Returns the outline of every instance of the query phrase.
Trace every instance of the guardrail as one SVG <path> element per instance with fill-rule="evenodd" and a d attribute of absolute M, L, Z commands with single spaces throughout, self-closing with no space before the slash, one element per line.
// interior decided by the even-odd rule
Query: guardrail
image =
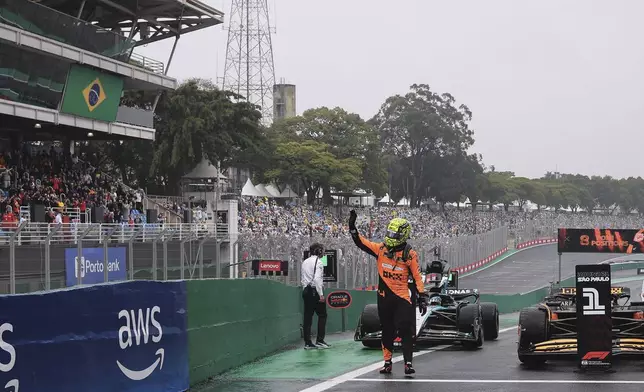
<path fill-rule="evenodd" d="M 133 52 L 130 57 L 129 62 L 131 65 L 135 65 L 149 70 L 157 74 L 164 74 L 165 66 L 163 62 L 146 57 L 135 52 Z"/>

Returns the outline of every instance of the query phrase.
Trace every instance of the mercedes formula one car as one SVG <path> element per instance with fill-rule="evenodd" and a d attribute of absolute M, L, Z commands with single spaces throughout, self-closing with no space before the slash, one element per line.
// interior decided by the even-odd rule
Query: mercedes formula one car
<path fill-rule="evenodd" d="M 524 364 L 530 366 L 541 365 L 548 360 L 563 359 L 577 359 L 577 328 L 576 289 L 572 287 L 562 287 L 560 291 L 550 295 L 541 303 L 535 306 L 522 309 L 520 313 L 519 324 L 518 359 Z M 613 344 L 612 355 L 626 355 L 631 356 L 644 354 L 644 302 L 632 302 L 627 305 L 630 298 L 630 289 L 626 287 L 611 287 L 611 294 L 613 334 Z"/>
<path fill-rule="evenodd" d="M 437 259 L 428 266 L 425 273 L 421 274 L 425 283 L 425 292 L 430 296 L 427 311 L 424 316 L 416 307 L 415 340 L 415 346 L 446 343 L 461 343 L 465 348 L 474 349 L 482 346 L 484 340 L 493 340 L 497 338 L 499 333 L 499 314 L 497 304 L 485 302 L 481 303 L 478 290 L 458 288 L 458 271 L 451 271 L 444 273 L 446 262 Z M 365 306 L 359 319 L 355 332 L 354 340 L 362 342 L 365 347 L 374 348 L 381 348 L 381 327 L 376 304 L 370 304 Z M 412 297 L 415 289 L 414 283 L 410 281 L 410 290 Z M 394 347 L 400 347 L 400 337 L 396 337 Z"/>

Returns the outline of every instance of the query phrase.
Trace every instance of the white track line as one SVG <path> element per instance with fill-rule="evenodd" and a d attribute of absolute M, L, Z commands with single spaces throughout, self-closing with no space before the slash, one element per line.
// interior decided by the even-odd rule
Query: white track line
<path fill-rule="evenodd" d="M 385 378 L 377 379 L 368 379 L 355 378 L 346 381 L 365 382 L 375 382 L 379 383 L 384 382 L 394 382 L 431 383 L 474 383 L 479 384 L 483 383 L 492 384 L 498 383 L 503 384 L 511 383 L 512 384 L 592 384 L 644 384 L 644 380 L 562 380 L 550 380 L 546 379 L 538 380 L 513 379 L 501 380 L 494 379 L 486 380 L 475 380 L 471 379 L 465 380 L 429 379 L 389 379 Z"/>
<path fill-rule="evenodd" d="M 329 380 L 300 391 L 301 392 L 322 392 L 360 376 L 373 371 L 377 370 L 382 367 L 382 361 L 366 366 L 341 375 Z M 442 346 L 438 346 L 430 350 L 425 350 L 415 353 L 414 354 L 414 358 L 450 347 L 452 345 L 444 345 Z M 403 356 L 401 355 L 391 359 L 394 364 L 403 360 Z"/>
<path fill-rule="evenodd" d="M 382 367 L 382 361 L 351 371 L 326 381 L 299 391 L 302 392 L 321 392 L 326 391 L 340 384 L 350 381 L 356 381 L 358 377 L 376 370 Z M 414 358 L 430 353 L 451 347 L 454 345 L 441 345 L 429 350 L 425 350 L 414 353 Z M 392 363 L 397 363 L 403 361 L 403 356 L 402 355 L 392 358 Z M 503 333 L 512 330 L 516 330 L 516 326 L 507 328 L 501 329 L 500 328 L 499 333 Z"/>

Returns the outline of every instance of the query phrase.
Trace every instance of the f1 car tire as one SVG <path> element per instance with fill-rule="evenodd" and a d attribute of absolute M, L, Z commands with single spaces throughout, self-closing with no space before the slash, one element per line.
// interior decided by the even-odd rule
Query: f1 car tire
<path fill-rule="evenodd" d="M 365 306 L 361 315 L 361 329 L 363 333 L 371 333 L 376 332 L 381 330 L 381 322 L 380 324 L 378 309 L 377 304 L 369 304 Z"/>
<path fill-rule="evenodd" d="M 377 304 L 367 304 L 363 310 L 360 317 L 360 328 L 362 334 L 366 334 L 381 331 L 381 326 L 379 317 Z M 381 348 L 381 340 L 362 340 L 363 346 L 370 348 Z"/>
<path fill-rule="evenodd" d="M 498 338 L 499 332 L 499 313 L 497 304 L 488 302 L 484 302 L 486 303 L 481 303 L 481 311 L 482 321 L 484 336 L 485 340 L 494 340 Z"/>
<path fill-rule="evenodd" d="M 457 327 L 460 332 L 468 333 L 472 333 L 476 340 L 474 341 L 464 341 L 463 346 L 468 349 L 475 349 L 483 345 L 483 337 L 481 319 L 481 309 L 479 304 L 468 304 L 458 308 L 457 317 Z"/>
<path fill-rule="evenodd" d="M 365 347 L 373 349 L 380 349 L 382 346 L 381 340 L 362 340 L 362 343 Z"/>
<path fill-rule="evenodd" d="M 538 357 L 534 357 L 529 355 L 521 354 L 521 352 L 529 348 L 530 344 L 535 344 L 547 340 L 548 328 L 548 317 L 545 309 L 537 307 L 529 307 L 521 310 L 519 317 L 519 330 L 518 355 L 520 362 L 530 366 L 536 366 L 545 363 L 545 360 Z"/>

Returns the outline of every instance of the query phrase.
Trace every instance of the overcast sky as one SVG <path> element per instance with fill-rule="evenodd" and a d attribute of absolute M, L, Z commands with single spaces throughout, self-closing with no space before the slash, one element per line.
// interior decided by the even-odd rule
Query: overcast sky
<path fill-rule="evenodd" d="M 297 85 L 297 114 L 307 109 L 322 106 L 340 106 L 367 119 L 373 116 L 388 96 L 406 93 L 412 83 L 426 83 L 436 92 L 448 92 L 472 110 L 475 144 L 472 150 L 483 154 L 483 163 L 527 177 L 539 177 L 548 170 L 620 177 L 644 176 L 644 140 L 637 139 L 644 110 L 644 0 L 519 1 L 481 0 L 456 1 L 414 0 L 268 0 L 274 27 L 273 46 L 276 76 Z M 182 36 L 169 73 L 180 80 L 191 77 L 223 78 L 227 33 L 221 25 Z M 142 54 L 166 62 L 173 42 L 169 40 L 137 49 Z M 205 0 L 209 4 L 229 14 L 231 0 Z"/>

